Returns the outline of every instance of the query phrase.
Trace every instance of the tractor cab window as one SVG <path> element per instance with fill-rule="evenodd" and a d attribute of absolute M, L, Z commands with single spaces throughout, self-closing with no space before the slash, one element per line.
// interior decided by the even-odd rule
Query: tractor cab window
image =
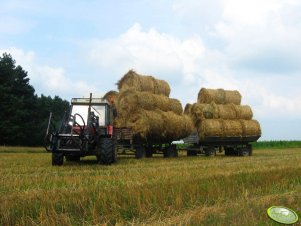
<path fill-rule="evenodd" d="M 73 115 L 78 114 L 82 116 L 83 120 L 80 117 L 76 116 L 76 122 L 80 125 L 87 125 L 88 113 L 88 109 L 89 109 L 88 105 L 73 105 L 71 114 Z M 105 124 L 105 110 L 106 110 L 105 106 L 96 105 L 92 105 L 91 107 L 91 111 L 95 114 L 94 115 L 99 117 L 99 124 L 100 126 L 104 126 Z M 84 123 L 83 121 L 84 119 Z"/>

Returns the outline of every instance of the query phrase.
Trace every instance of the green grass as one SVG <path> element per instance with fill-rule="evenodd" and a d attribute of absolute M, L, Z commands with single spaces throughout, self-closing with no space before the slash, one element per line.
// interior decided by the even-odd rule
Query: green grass
<path fill-rule="evenodd" d="M 179 158 L 167 159 L 160 157 L 139 160 L 129 157 L 121 157 L 116 164 L 109 166 L 97 165 L 93 157 L 85 158 L 79 163 L 67 163 L 61 167 L 51 167 L 51 154 L 42 152 L 37 149 L 37 153 L 27 153 L 33 149 L 21 148 L 26 153 L 0 153 L 0 225 L 112 225 L 116 223 L 120 225 L 132 224 L 137 225 L 147 224 L 152 225 L 278 225 L 270 220 L 266 215 L 266 209 L 273 205 L 284 205 L 293 209 L 300 215 L 301 211 L 301 148 L 292 149 L 262 150 L 255 150 L 253 157 L 230 157 L 221 155 L 211 158 L 203 156 L 187 157 L 181 152 Z"/>

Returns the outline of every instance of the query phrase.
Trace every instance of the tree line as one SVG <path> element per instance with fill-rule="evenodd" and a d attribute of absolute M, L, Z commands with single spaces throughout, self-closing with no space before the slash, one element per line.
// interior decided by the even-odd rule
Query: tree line
<path fill-rule="evenodd" d="M 15 61 L 10 54 L 4 53 L 0 58 L 0 145 L 40 146 L 43 144 L 48 121 L 49 113 L 53 111 L 53 120 L 58 125 L 64 113 L 69 108 L 69 102 L 60 98 L 59 96 L 52 97 L 43 95 L 39 96 L 35 93 L 35 89 L 29 82 L 28 74 L 20 65 L 16 65 Z"/>

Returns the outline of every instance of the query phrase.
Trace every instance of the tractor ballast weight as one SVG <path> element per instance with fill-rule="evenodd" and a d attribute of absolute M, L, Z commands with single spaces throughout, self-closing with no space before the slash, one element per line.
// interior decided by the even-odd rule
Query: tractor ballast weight
<path fill-rule="evenodd" d="M 103 164 L 110 164 L 116 161 L 116 142 L 113 125 L 113 108 L 102 98 L 92 98 L 92 94 L 90 94 L 90 98 L 72 98 L 70 109 L 65 114 L 62 120 L 60 128 L 57 131 L 52 120 L 52 113 L 50 113 L 45 139 L 45 146 L 47 151 L 52 152 L 52 165 L 62 165 L 65 157 L 66 161 L 79 161 L 81 157 L 92 155 L 96 155 L 98 163 Z"/>

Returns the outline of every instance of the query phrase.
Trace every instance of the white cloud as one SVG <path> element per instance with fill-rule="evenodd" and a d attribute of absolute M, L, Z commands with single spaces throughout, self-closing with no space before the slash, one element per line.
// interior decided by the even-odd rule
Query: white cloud
<path fill-rule="evenodd" d="M 172 86 L 172 96 L 181 99 L 183 104 L 196 101 L 197 93 L 201 87 L 215 88 L 236 89 L 240 90 L 243 95 L 243 103 L 253 105 L 255 116 L 261 118 L 284 118 L 288 116 L 299 118 L 301 114 L 300 93 L 296 95 L 285 95 L 278 90 L 270 88 L 267 84 L 267 82 L 278 84 L 280 87 L 284 82 L 287 85 L 294 82 L 293 80 L 300 77 L 291 77 L 283 81 L 282 77 L 270 76 L 268 80 L 262 80 L 258 74 L 253 78 L 248 76 L 245 77 L 240 75 L 241 71 L 231 68 L 231 59 L 239 59 L 244 57 L 244 49 L 248 52 L 254 51 L 254 48 L 249 48 L 238 43 L 236 44 L 229 38 L 229 45 L 224 49 L 211 49 L 205 46 L 200 36 L 196 35 L 186 39 L 181 40 L 171 35 L 158 32 L 155 28 L 144 32 L 139 24 L 135 24 L 127 31 L 114 39 L 94 41 L 90 47 L 90 59 L 101 68 L 105 67 L 109 70 L 114 71 L 114 74 L 123 75 L 128 69 L 133 68 L 141 73 L 152 74 L 160 78 L 168 81 Z M 243 39 L 242 43 L 247 43 Z"/>
<path fill-rule="evenodd" d="M 198 71 L 198 64 L 197 60 L 203 56 L 205 50 L 201 38 L 197 36 L 192 37 L 188 39 L 182 40 L 168 34 L 160 33 L 156 29 L 151 29 L 146 32 L 142 32 L 140 24 L 135 24 L 127 31 L 116 38 L 107 40 L 98 40 L 91 44 L 90 59 L 98 65 L 113 70 L 118 70 L 114 73 L 121 74 L 132 68 L 143 73 L 155 74 L 160 73 L 166 78 L 176 80 L 181 78 L 177 77 L 180 74 L 185 76 L 184 78 L 189 81 L 193 79 L 193 74 Z"/>
<path fill-rule="evenodd" d="M 41 65 L 38 61 L 34 52 L 30 51 L 27 52 L 21 49 L 15 48 L 14 47 L 4 50 L 0 50 L 0 53 L 6 52 L 11 54 L 16 61 L 16 65 L 20 65 L 24 70 L 28 72 L 28 76 L 30 79 L 30 83 L 35 89 L 37 94 L 52 95 L 58 95 L 64 98 L 79 97 L 87 94 L 92 91 L 97 89 L 92 85 L 82 81 L 73 81 L 71 77 L 66 74 L 63 68 L 59 67 L 53 67 L 46 65 Z"/>

